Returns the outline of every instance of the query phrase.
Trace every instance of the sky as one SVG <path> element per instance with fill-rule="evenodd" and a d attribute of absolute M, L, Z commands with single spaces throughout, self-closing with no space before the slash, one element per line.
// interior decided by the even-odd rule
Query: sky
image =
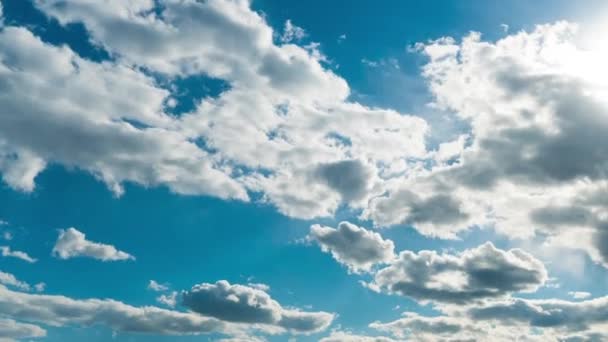
<path fill-rule="evenodd" d="M 604 1 L 524 0 L 365 1 L 171 0 L 0 0 L 0 341 L 185 341 L 250 342 L 541 341 L 605 341 L 608 329 L 608 201 L 608 67 L 608 6 Z"/>

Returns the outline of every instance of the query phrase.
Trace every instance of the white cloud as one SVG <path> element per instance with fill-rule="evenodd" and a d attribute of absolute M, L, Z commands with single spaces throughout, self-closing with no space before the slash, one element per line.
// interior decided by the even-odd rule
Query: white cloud
<path fill-rule="evenodd" d="M 576 299 L 586 299 L 592 296 L 591 295 L 589 292 L 579 291 L 571 291 L 567 293 L 573 298 Z"/>
<path fill-rule="evenodd" d="M 86 239 L 85 234 L 74 228 L 69 228 L 66 230 L 60 230 L 58 239 L 53 249 L 53 255 L 61 259 L 67 259 L 77 257 L 88 257 L 104 261 L 135 260 L 135 257 L 125 252 L 116 249 L 114 246 L 90 241 Z"/>
<path fill-rule="evenodd" d="M 163 294 L 156 298 L 157 302 L 159 303 L 167 306 L 173 308 L 177 305 L 178 293 L 175 291 L 170 292 L 172 293 L 167 294 Z"/>
<path fill-rule="evenodd" d="M 304 38 L 307 35 L 304 29 L 295 25 L 288 19 L 285 23 L 283 33 L 280 39 L 282 43 L 286 43 L 297 42 Z"/>
<path fill-rule="evenodd" d="M 30 324 L 18 322 L 12 319 L 8 319 L 0 318 L 0 341 L 9 342 L 33 338 L 46 337 L 46 330 L 38 326 Z M 1 3 L 0 6 L 1 9 Z"/>
<path fill-rule="evenodd" d="M 353 334 L 348 332 L 340 331 L 334 331 L 328 336 L 321 339 L 320 338 L 320 342 L 397 342 L 399 341 L 388 337 L 380 336 L 370 336 Z"/>
<path fill-rule="evenodd" d="M 356 273 L 363 271 L 370 271 L 373 265 L 390 262 L 395 257 L 394 250 L 394 243 L 390 240 L 383 239 L 380 234 L 355 225 L 348 222 L 341 222 L 337 228 L 333 228 L 319 225 L 312 225 L 307 239 L 316 242 L 320 246 L 323 251 L 330 253 L 339 262 L 348 266 L 349 270 Z"/>
<path fill-rule="evenodd" d="M 105 300 L 93 299 L 79 300 L 57 295 L 46 295 L 34 294 L 12 291 L 0 285 L 0 314 L 11 319 L 36 322 L 47 325 L 56 326 L 77 326 L 104 325 L 116 331 L 175 335 L 196 334 L 212 332 L 222 332 L 226 327 L 223 323 L 213 318 L 203 317 L 196 314 L 167 310 L 154 307 L 134 307 L 115 300 Z"/>
<path fill-rule="evenodd" d="M 165 285 L 159 283 L 154 280 L 150 280 L 148 284 L 147 288 L 154 291 L 159 292 L 165 291 L 169 289 L 169 287 Z"/>
<path fill-rule="evenodd" d="M 397 258 L 386 267 L 377 271 L 372 282 L 366 285 L 372 289 L 409 297 L 422 302 L 432 301 L 437 302 L 466 304 L 489 298 L 504 297 L 515 292 L 534 292 L 547 281 L 547 272 L 542 262 L 520 249 L 513 249 L 506 251 L 496 248 L 493 244 L 488 242 L 475 248 L 466 250 L 456 255 L 442 254 L 432 251 L 425 250 L 415 253 L 411 251 L 402 251 Z"/>
<path fill-rule="evenodd" d="M 30 285 L 25 282 L 19 280 L 12 274 L 1 271 L 0 272 L 0 284 L 6 285 L 7 286 L 11 286 L 22 290 L 29 291 L 30 289 Z"/>
<path fill-rule="evenodd" d="M 265 292 L 259 289 L 237 284 L 231 284 L 223 280 L 214 284 L 204 283 L 195 286 L 190 290 L 181 292 L 182 304 L 194 312 L 213 317 L 226 321 L 238 323 L 259 324 L 275 327 L 283 331 L 289 331 L 293 333 L 312 333 L 325 330 L 332 322 L 336 315 L 325 312 L 307 312 L 294 309 L 288 309 L 283 307 Z"/>
<path fill-rule="evenodd" d="M 37 259 L 30 257 L 27 253 L 20 251 L 10 250 L 12 249 L 8 246 L 0 246 L 0 252 L 3 257 L 11 257 L 23 260 L 29 263 L 34 263 L 38 260 Z"/>
<path fill-rule="evenodd" d="M 605 132 L 608 128 L 605 119 L 608 108 L 606 79 L 598 76 L 604 68 L 605 53 L 594 47 L 583 49 L 576 35 L 577 25 L 559 22 L 551 25 L 540 25 L 531 31 L 514 33 L 494 42 L 483 41 L 478 33 L 472 33 L 458 42 L 450 37 L 416 46 L 430 60 L 422 71 L 435 98 L 433 105 L 435 109 L 451 112 L 470 126 L 469 143 L 462 144 L 455 140 L 429 156 L 437 156 L 451 150 L 447 155 L 454 155 L 452 162 L 431 161 L 432 168 L 408 169 L 401 180 L 392 182 L 385 195 L 373 198 L 362 217 L 371 219 L 378 225 L 409 224 L 427 237 L 456 238 L 462 231 L 475 227 L 494 227 L 497 232 L 513 239 L 528 239 L 534 236 L 546 237 L 546 242 L 561 248 L 575 248 L 583 250 L 596 262 L 606 264 L 608 252 L 605 202 L 599 194 L 606 190 L 608 170 Z"/>
<path fill-rule="evenodd" d="M 423 157 L 426 152 L 424 140 L 428 129 L 425 120 L 391 110 L 367 107 L 348 100 L 350 91 L 346 82 L 321 64 L 323 57 L 316 46 L 303 47 L 293 44 L 276 45 L 273 41 L 273 31 L 259 14 L 251 10 L 248 2 L 219 0 L 203 2 L 162 0 L 158 9 L 151 1 L 135 2 L 112 1 L 103 5 L 86 1 L 38 0 L 36 6 L 62 24 L 83 22 L 94 43 L 112 53 L 115 62 L 95 63 L 81 58 L 66 47 L 58 48 L 43 43 L 24 28 L 7 27 L 4 33 L 4 50 L 19 56 L 18 60 L 5 58 L 6 78 L 15 79 L 17 94 L 7 94 L 1 108 L 11 109 L 10 118 L 20 114 L 21 122 L 6 122 L 0 136 L 5 142 L 5 182 L 18 189 L 33 190 L 37 173 L 49 162 L 78 167 L 92 173 L 120 195 L 123 182 L 134 182 L 146 186 L 168 186 L 172 191 L 183 194 L 200 194 L 248 200 L 247 191 L 262 192 L 264 202 L 273 203 L 283 214 L 303 218 L 332 215 L 342 203 L 359 209 L 372 195 L 384 192 L 377 175 L 385 166 L 412 157 Z M 143 67 L 170 81 L 177 76 L 205 74 L 226 81 L 230 87 L 216 98 L 206 98 L 191 112 L 177 117 L 164 113 L 171 93 L 158 87 L 139 67 Z M 347 160 L 364 162 L 367 179 L 352 193 L 325 178 L 313 176 L 323 166 L 340 163 Z M 27 51 L 34 51 L 48 63 L 25 57 Z M 24 98 L 28 93 L 48 94 L 34 99 Z M 91 109 L 89 98 L 100 104 Z M 31 74 L 36 74 L 39 81 L 33 82 Z M 17 89 L 37 89 L 22 93 Z M 85 144 L 81 141 L 94 141 L 98 144 Z M 121 94 L 139 94 L 127 98 Z M 201 140 L 207 148 L 198 148 Z M 27 129 L 28 134 L 15 133 Z M 46 138 L 62 136 L 60 140 Z"/>

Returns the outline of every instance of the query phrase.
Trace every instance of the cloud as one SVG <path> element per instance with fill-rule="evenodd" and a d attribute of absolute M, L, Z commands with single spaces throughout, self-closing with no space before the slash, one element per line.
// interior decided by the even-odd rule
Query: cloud
<path fill-rule="evenodd" d="M 4 284 L 3 285 L 15 287 L 19 289 L 29 291 L 30 289 L 30 285 L 25 282 L 19 280 L 12 274 L 0 271 L 0 284 Z"/>
<path fill-rule="evenodd" d="M 166 294 L 161 295 L 155 299 L 159 303 L 167 306 L 173 308 L 175 307 L 178 301 L 178 293 L 175 291 L 170 292 L 172 293 Z"/>
<path fill-rule="evenodd" d="M 480 338 L 483 334 L 483 330 L 473 324 L 465 319 L 442 316 L 428 317 L 423 316 L 410 312 L 406 312 L 403 318 L 387 323 L 373 322 L 370 327 L 380 331 L 389 333 L 400 338 L 408 338 L 408 340 L 430 341 L 434 339 L 437 340 L 446 340 L 451 337 L 457 340 L 473 339 L 475 337 Z"/>
<path fill-rule="evenodd" d="M 148 285 L 147 288 L 154 291 L 159 292 L 165 291 L 169 289 L 169 287 L 165 285 L 159 283 L 154 280 L 150 280 Z"/>
<path fill-rule="evenodd" d="M 88 257 L 103 261 L 135 260 L 135 257 L 125 252 L 116 249 L 114 246 L 100 243 L 98 243 L 87 240 L 85 234 L 74 228 L 69 228 L 66 230 L 60 230 L 58 239 L 53 249 L 53 255 L 61 259 L 68 259 L 76 257 Z"/>
<path fill-rule="evenodd" d="M 334 315 L 326 312 L 305 312 L 293 309 L 284 308 L 264 291 L 250 287 L 236 284 L 232 285 L 223 279 L 214 284 L 204 283 L 195 286 L 190 290 L 181 292 L 182 305 L 197 313 L 230 322 L 268 325 L 296 333 L 309 333 L 318 332 L 326 329 L 333 320 Z"/>
<path fill-rule="evenodd" d="M 31 338 L 37 338 L 46 336 L 46 330 L 45 330 L 38 326 L 30 324 L 18 322 L 10 319 L 0 318 L 0 341 L 8 342 Z"/>
<path fill-rule="evenodd" d="M 525 325 L 542 328 L 551 328 L 566 332 L 577 332 L 608 324 L 608 315 L 605 310 L 608 301 L 608 297 L 600 297 L 593 299 L 573 302 L 554 299 L 526 299 L 514 298 L 502 301 L 488 303 L 484 305 L 476 306 L 468 309 L 467 313 L 472 319 L 481 320 L 491 320 L 506 325 Z"/>
<path fill-rule="evenodd" d="M 520 249 L 512 249 L 507 251 L 496 248 L 492 243 L 488 242 L 475 248 L 466 250 L 457 255 L 443 254 L 426 250 L 415 253 L 411 251 L 404 251 L 390 264 L 384 268 L 377 271 L 372 282 L 367 285 L 372 289 L 409 297 L 422 302 L 431 301 L 449 303 L 469 303 L 488 298 L 494 298 L 503 297 L 515 292 L 533 292 L 547 281 L 547 272 L 542 262 Z"/>
<path fill-rule="evenodd" d="M 27 253 L 20 251 L 11 250 L 9 246 L 0 246 L 0 251 L 3 257 L 11 257 L 20 259 L 25 261 L 29 263 L 34 263 L 38 260 L 37 259 L 30 257 Z"/>
<path fill-rule="evenodd" d="M 574 299 L 586 299 L 590 297 L 592 295 L 588 292 L 580 291 L 571 291 L 567 293 Z"/>
<path fill-rule="evenodd" d="M 304 29 L 295 25 L 288 19 L 285 23 L 283 33 L 280 39 L 282 43 L 289 43 L 293 41 L 297 42 L 303 39 L 307 35 Z"/>
<path fill-rule="evenodd" d="M 320 342 L 396 342 L 398 341 L 388 337 L 378 336 L 369 336 L 352 334 L 348 332 L 338 331 L 334 331 L 328 336 L 321 339 L 320 338 Z"/>
<path fill-rule="evenodd" d="M 372 322 L 369 327 L 384 333 L 388 333 L 402 341 L 446 342 L 483 341 L 499 341 L 503 342 L 514 341 L 558 341 L 560 336 L 550 332 L 534 330 L 529 327 L 518 327 L 506 326 L 485 321 L 477 321 L 465 316 L 452 317 L 443 315 L 433 316 L 424 316 L 411 312 L 405 312 L 403 317 L 388 323 Z"/>
<path fill-rule="evenodd" d="M 3 316 L 18 320 L 30 321 L 57 327 L 68 326 L 80 326 L 101 325 L 106 326 L 116 331 L 171 335 L 196 334 L 214 332 L 221 332 L 226 328 L 225 324 L 215 319 L 194 314 L 168 310 L 152 307 L 134 307 L 115 300 L 105 300 L 93 299 L 79 300 L 57 295 L 46 295 L 34 294 L 12 291 L 0 285 L 0 312 Z"/>
<path fill-rule="evenodd" d="M 595 262 L 608 264 L 608 235 L 605 222 L 605 210 L 601 198 L 591 194 L 606 187 L 608 172 L 606 138 L 608 103 L 605 90 L 608 83 L 596 73 L 603 69 L 604 54 L 594 47 L 582 48 L 577 36 L 577 26 L 563 21 L 552 24 L 540 25 L 530 31 L 510 34 L 494 42 L 484 41 L 479 33 L 471 33 L 460 41 L 447 37 L 416 46 L 418 50 L 429 59 L 422 72 L 434 97 L 433 108 L 454 115 L 470 127 L 469 140 L 451 162 L 427 161 L 425 166 L 417 169 L 407 168 L 401 181 L 394 181 L 385 194 L 374 198 L 364 212 L 364 218 L 372 219 L 378 225 L 409 224 L 426 236 L 454 238 L 462 231 L 475 227 L 492 227 L 499 233 L 510 238 L 546 237 L 546 242 L 564 248 L 583 249 Z M 578 239 L 570 239 L 574 233 Z"/>
<path fill-rule="evenodd" d="M 370 271 L 373 266 L 377 264 L 390 262 L 395 257 L 394 250 L 394 243 L 390 240 L 383 239 L 380 234 L 357 226 L 348 222 L 341 222 L 337 228 L 333 228 L 319 225 L 312 225 L 307 239 L 316 242 L 321 248 L 325 252 L 331 253 L 334 259 L 348 267 L 349 271 L 357 273 L 363 271 Z"/>
<path fill-rule="evenodd" d="M 337 162 L 322 164 L 316 169 L 315 176 L 322 182 L 339 193 L 344 201 L 348 202 L 360 199 L 369 192 L 373 175 L 373 170 L 359 160 L 344 160 Z"/>
<path fill-rule="evenodd" d="M 134 2 L 111 1 L 107 6 L 86 1 L 40 0 L 35 2 L 36 7 L 63 25 L 83 23 L 93 43 L 110 54 L 111 61 L 95 62 L 82 58 L 67 47 L 58 47 L 44 43 L 25 28 L 7 26 L 0 36 L 3 58 L 3 79 L 9 84 L 0 103 L 5 113 L 0 132 L 2 143 L 0 169 L 7 184 L 24 191 L 34 191 L 36 175 L 50 162 L 87 171 L 106 183 L 117 195 L 122 194 L 125 181 L 147 186 L 166 186 L 176 194 L 209 195 L 227 199 L 249 200 L 249 192 L 262 193 L 261 201 L 275 205 L 282 214 L 300 218 L 331 216 L 343 203 L 359 208 L 368 197 L 384 190 L 369 183 L 386 165 L 426 155 L 425 136 L 429 128 L 423 119 L 391 110 L 372 108 L 348 100 L 350 90 L 346 81 L 322 65 L 323 58 L 317 45 L 275 44 L 273 31 L 260 14 L 252 10 L 248 1 L 182 1 Z M 203 98 L 192 111 L 178 116 L 168 114 L 173 85 L 177 78 L 198 75 L 220 79 L 229 85 L 219 96 Z M 348 180 L 348 186 L 338 181 L 336 171 Z M 294 37 L 301 35 L 294 25 L 289 24 Z M 363 169 L 360 164 L 347 160 L 366 161 Z M 312 177 L 320 167 L 322 177 Z M 96 106 L 91 108 L 89 99 L 95 99 Z M 30 98 L 33 93 L 46 95 Z M 150 74 L 163 81 L 157 83 Z"/>

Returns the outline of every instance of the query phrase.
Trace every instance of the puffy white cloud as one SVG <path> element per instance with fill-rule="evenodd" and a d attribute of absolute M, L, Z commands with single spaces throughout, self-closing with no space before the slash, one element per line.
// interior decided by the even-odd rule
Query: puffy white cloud
<path fill-rule="evenodd" d="M 157 302 L 159 303 L 167 306 L 173 308 L 177 305 L 178 299 L 178 295 L 177 291 L 173 291 L 167 294 L 163 294 L 156 298 Z"/>
<path fill-rule="evenodd" d="M 22 290 L 28 290 L 30 289 L 30 285 L 25 282 L 18 280 L 13 274 L 0 271 L 0 284 L 15 287 Z"/>
<path fill-rule="evenodd" d="M 304 29 L 293 24 L 291 20 L 288 19 L 285 23 L 283 33 L 280 38 L 282 43 L 289 43 L 293 41 L 297 42 L 304 38 L 307 35 Z"/>
<path fill-rule="evenodd" d="M 165 285 L 161 284 L 154 280 L 150 280 L 148 284 L 147 288 L 154 291 L 159 292 L 165 291 L 169 289 L 169 287 Z"/>
<path fill-rule="evenodd" d="M 506 326 L 485 321 L 476 321 L 464 316 L 449 317 L 444 315 L 434 316 L 424 316 L 410 312 L 405 312 L 403 317 L 389 323 L 374 322 L 369 325 L 373 329 L 390 334 L 401 340 L 411 341 L 438 342 L 487 341 L 499 341 L 503 342 L 514 341 L 558 341 L 559 336 L 552 332 L 536 331 L 529 327 L 518 327 Z"/>
<path fill-rule="evenodd" d="M 30 92 L 19 92 L 19 97 L 6 92 L 5 117 L 21 117 L 20 127 L 5 123 L 7 133 L 0 132 L 5 142 L 3 174 L 6 182 L 15 188 L 32 191 L 36 176 L 49 161 L 88 170 L 120 194 L 123 182 L 133 182 L 147 186 L 166 186 L 176 193 L 208 195 L 248 200 L 247 191 L 263 193 L 263 201 L 271 203 L 286 215 L 307 218 L 332 215 L 343 202 L 357 208 L 365 205 L 368 198 L 383 191 L 378 174 L 388 165 L 413 157 L 423 157 L 426 152 L 424 140 L 429 127 L 423 119 L 390 110 L 371 108 L 347 100 L 350 91 L 346 81 L 323 66 L 323 58 L 315 46 L 303 47 L 292 44 L 275 45 L 273 31 L 259 14 L 253 11 L 248 1 L 111 1 L 104 5 L 85 1 L 37 0 L 36 7 L 63 24 L 83 22 L 95 44 L 110 52 L 114 62 L 95 63 L 81 58 L 66 47 L 58 48 L 42 43 L 23 28 L 8 27 L 4 30 L 5 48 L 12 53 L 39 50 L 35 55 L 51 63 L 33 63 L 16 66 L 14 59 L 6 58 L 6 79 L 18 79 L 22 82 L 10 89 L 36 89 L 34 93 L 50 95 L 33 99 L 23 97 Z M 203 99 L 193 111 L 177 117 L 166 113 L 165 105 L 175 101 L 166 90 L 159 88 L 151 78 L 141 72 L 142 67 L 171 84 L 175 77 L 205 75 L 226 81 L 230 87 L 217 97 Z M 294 25 L 289 25 L 295 37 L 301 35 Z M 37 74 L 40 81 L 33 83 L 30 74 Z M 17 134 L 27 127 L 31 134 Z M 93 108 L 89 105 L 93 97 L 97 103 Z"/>
<path fill-rule="evenodd" d="M 223 280 L 214 284 L 204 283 L 195 286 L 190 290 L 181 292 L 182 305 L 197 313 L 230 322 L 268 325 L 296 333 L 310 333 L 322 331 L 330 325 L 334 318 L 334 314 L 323 312 L 306 312 L 293 309 L 286 309 L 262 290 L 238 284 L 231 284 Z"/>
<path fill-rule="evenodd" d="M 195 334 L 214 332 L 222 332 L 227 328 L 225 324 L 215 319 L 194 314 L 167 310 L 154 307 L 134 307 L 118 301 L 93 299 L 78 300 L 56 295 L 45 295 L 24 293 L 10 290 L 0 285 L 0 314 L 15 320 L 36 322 L 53 326 L 80 326 L 103 325 L 117 331 L 162 334 L 172 335 Z"/>
<path fill-rule="evenodd" d="M 20 259 L 25 261 L 29 263 L 34 263 L 38 260 L 37 259 L 30 257 L 27 253 L 20 251 L 10 250 L 12 249 L 8 246 L 0 246 L 0 252 L 3 257 L 11 257 Z"/>
<path fill-rule="evenodd" d="M 104 261 L 135 260 L 135 257 L 125 252 L 116 249 L 114 246 L 90 241 L 86 239 L 86 235 L 74 228 L 69 228 L 66 230 L 60 230 L 59 235 L 53 250 L 53 254 L 59 258 L 66 259 L 77 257 L 88 257 Z"/>
<path fill-rule="evenodd" d="M 394 251 L 394 243 L 390 240 L 383 239 L 380 234 L 355 225 L 348 222 L 341 222 L 337 228 L 333 228 L 319 225 L 312 225 L 307 239 L 315 242 L 320 246 L 323 251 L 330 253 L 339 262 L 346 265 L 352 272 L 370 271 L 373 266 L 377 264 L 390 262 L 395 256 Z"/>
<path fill-rule="evenodd" d="M 592 295 L 588 292 L 580 291 L 571 291 L 567 293 L 574 299 L 586 299 L 590 297 Z"/>
<path fill-rule="evenodd" d="M 583 249 L 596 262 L 606 263 L 608 252 L 605 201 L 593 193 L 601 193 L 606 188 L 608 171 L 606 141 L 608 103 L 606 93 L 608 82 L 596 71 L 604 69 L 605 52 L 582 46 L 576 35 L 577 25 L 560 22 L 554 24 L 537 26 L 533 31 L 513 33 L 495 42 L 482 41 L 480 34 L 473 33 L 458 42 L 450 37 L 416 46 L 430 60 L 422 71 L 435 98 L 434 108 L 451 112 L 472 127 L 466 144 L 459 138 L 430 153 L 432 168 L 411 169 L 382 196 L 373 198 L 363 217 L 373 219 L 377 225 L 409 224 L 425 235 L 453 239 L 463 230 L 479 226 L 492 226 L 500 233 L 512 238 L 547 237 L 547 242 L 556 246 Z"/>
<path fill-rule="evenodd" d="M 46 336 L 46 331 L 40 327 L 35 325 L 24 323 L 18 322 L 14 320 L 1 318 L 0 321 L 0 341 L 7 342 L 14 341 L 31 338 L 37 338 Z"/>
<path fill-rule="evenodd" d="M 528 299 L 512 298 L 507 300 L 490 302 L 485 304 L 468 308 L 466 312 L 473 320 L 490 320 L 505 325 L 520 325 L 554 329 L 565 333 L 589 330 L 595 328 L 608 327 L 608 315 L 605 308 L 608 303 L 608 297 L 601 297 L 593 299 L 575 302 L 553 299 Z"/>
<path fill-rule="evenodd" d="M 416 253 L 409 251 L 403 251 L 392 263 L 376 272 L 373 281 L 366 285 L 372 289 L 409 297 L 422 302 L 431 301 L 449 303 L 469 303 L 488 298 L 503 297 L 515 292 L 535 292 L 547 279 L 547 272 L 543 263 L 529 254 L 519 249 L 512 249 L 507 251 L 496 248 L 492 243 L 488 242 L 475 248 L 466 250 L 457 255 L 445 254 L 439 254 L 435 251 L 424 250 Z"/>
<path fill-rule="evenodd" d="M 122 182 L 129 181 L 148 186 L 166 185 L 174 192 L 186 194 L 209 194 L 225 198 L 247 199 L 245 190 L 216 167 L 211 159 L 195 143 L 172 127 L 175 120 L 163 112 L 163 101 L 169 93 L 157 87 L 152 79 L 129 67 L 108 62 L 97 63 L 81 58 L 65 46 L 57 47 L 46 44 L 26 29 L 18 27 L 5 27 L 0 32 L 0 67 L 2 95 L 0 99 L 0 170 L 6 183 L 15 188 L 27 191 L 33 190 L 35 177 L 49 161 L 86 170 L 105 182 L 119 195 L 122 191 Z"/>
<path fill-rule="evenodd" d="M 388 337 L 380 336 L 370 336 L 353 334 L 348 332 L 340 331 L 334 331 L 328 336 L 321 339 L 320 338 L 320 342 L 396 342 L 399 341 Z"/>

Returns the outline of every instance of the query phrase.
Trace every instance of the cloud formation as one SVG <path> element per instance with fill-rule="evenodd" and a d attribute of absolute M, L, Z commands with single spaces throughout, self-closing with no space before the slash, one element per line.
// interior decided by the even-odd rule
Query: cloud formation
<path fill-rule="evenodd" d="M 403 296 L 407 296 L 420 301 L 431 301 L 451 303 L 468 303 L 487 298 L 497 298 L 516 292 L 533 292 L 547 281 L 547 272 L 543 263 L 529 254 L 519 249 L 512 249 L 507 251 L 496 248 L 492 243 L 488 242 L 475 248 L 466 250 L 457 255 L 443 254 L 426 250 L 415 253 L 411 251 L 404 251 L 388 266 L 376 272 L 374 279 L 368 286 L 373 289 Z"/>
<path fill-rule="evenodd" d="M 38 338 L 46 336 L 46 330 L 38 326 L 30 324 L 18 322 L 14 320 L 1 318 L 0 321 L 0 341 L 9 342 L 32 338 Z"/>
<path fill-rule="evenodd" d="M 20 259 L 29 263 L 34 263 L 38 260 L 37 259 L 30 257 L 27 253 L 20 251 L 13 250 L 8 246 L 0 246 L 0 252 L 3 257 L 11 257 L 15 258 Z"/>
<path fill-rule="evenodd" d="M 88 257 L 103 261 L 135 260 L 135 257 L 125 252 L 118 250 L 114 246 L 90 241 L 86 239 L 86 235 L 74 228 L 67 228 L 69 229 L 59 231 L 59 235 L 52 252 L 55 256 L 61 259 L 68 259 L 76 257 Z"/>
<path fill-rule="evenodd" d="M 390 240 L 383 239 L 380 234 L 355 225 L 348 222 L 340 222 L 337 228 L 333 228 L 319 225 L 312 225 L 307 239 L 316 242 L 321 248 L 325 252 L 331 253 L 332 257 L 342 264 L 346 265 L 350 271 L 357 273 L 363 271 L 370 271 L 374 265 L 388 262 L 395 257 L 394 250 L 394 243 Z"/>
<path fill-rule="evenodd" d="M 190 290 L 181 292 L 182 305 L 197 313 L 218 318 L 225 321 L 239 323 L 260 324 L 274 326 L 280 329 L 298 333 L 310 333 L 322 331 L 328 327 L 334 319 L 334 315 L 326 312 L 306 312 L 293 309 L 286 309 L 273 299 L 265 292 L 259 289 L 237 284 L 232 284 L 222 279 L 214 284 L 204 283 L 195 286 Z"/>

